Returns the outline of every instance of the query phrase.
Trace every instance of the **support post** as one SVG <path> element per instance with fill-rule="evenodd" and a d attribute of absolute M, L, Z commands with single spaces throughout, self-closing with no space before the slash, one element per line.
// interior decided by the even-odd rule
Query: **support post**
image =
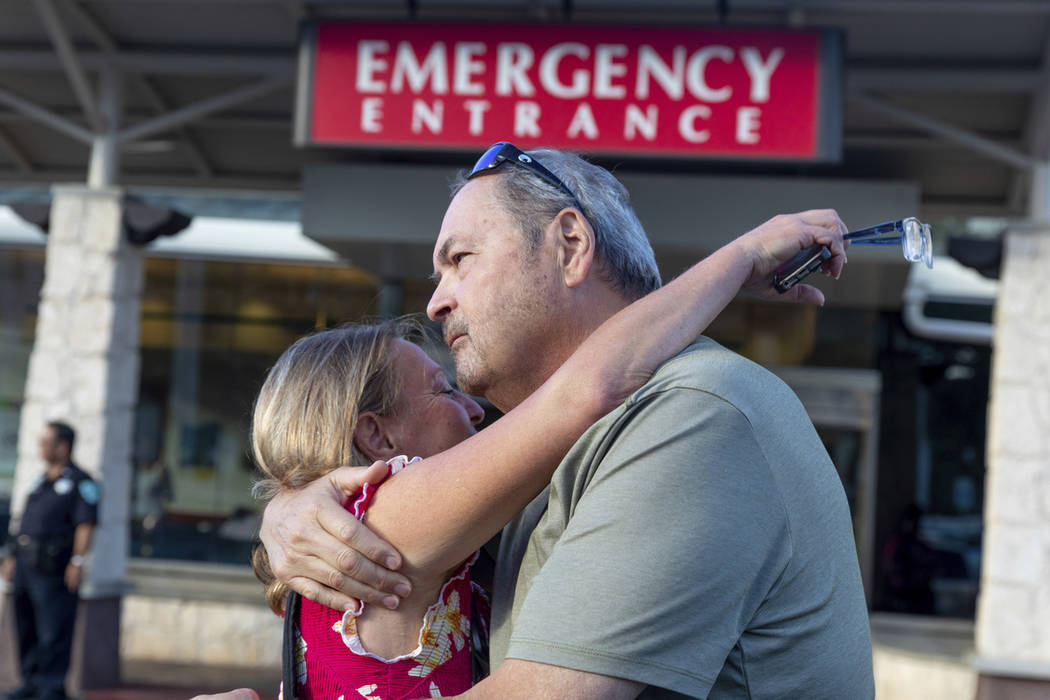
<path fill-rule="evenodd" d="M 119 170 L 119 144 L 117 134 L 120 124 L 120 118 L 122 107 L 122 76 L 118 69 L 111 65 L 105 67 L 100 73 L 100 97 L 102 130 L 94 135 L 88 173 L 88 186 L 100 188 L 113 187 L 116 183 Z"/>
<path fill-rule="evenodd" d="M 118 685 L 120 676 L 120 612 L 126 572 L 132 447 L 139 364 L 139 324 L 144 265 L 142 251 L 126 241 L 122 192 L 114 188 L 119 170 L 117 133 L 121 111 L 121 73 L 110 64 L 101 69 L 98 102 L 101 131 L 93 136 L 87 186 L 60 186 L 53 189 L 44 279 L 19 428 L 18 460 L 12 501 L 15 519 L 20 517 L 30 486 L 42 470 L 36 440 L 47 420 L 67 420 L 77 432 L 73 460 L 100 482 L 103 492 L 89 567 L 81 590 L 68 686 L 76 696 L 83 689 Z"/>
<path fill-rule="evenodd" d="M 1050 222 L 1050 161 L 1041 163 L 1033 168 L 1031 172 L 1029 206 L 1030 219 L 1037 221 Z"/>
<path fill-rule="evenodd" d="M 43 471 L 36 442 L 47 420 L 66 419 L 77 432 L 73 460 L 100 481 L 103 496 L 79 611 L 70 686 L 76 692 L 83 688 L 113 686 L 119 679 L 119 612 L 126 571 L 128 514 L 134 411 L 138 388 L 140 299 L 143 280 L 143 252 L 127 243 L 122 224 L 122 195 L 119 190 L 68 186 L 54 188 L 44 277 L 19 429 L 18 459 L 13 496 L 16 517 L 20 516 L 31 484 Z"/>
<path fill-rule="evenodd" d="M 1045 270 L 1050 263 L 1050 167 L 1044 163 L 1032 169 L 1031 222 L 1011 228 L 1005 236 L 995 327 L 995 349 L 989 417 L 981 586 L 976 629 L 978 700 L 1045 698 L 1050 696 L 1050 637 L 1046 633 L 1046 621 L 1050 619 L 1050 481 L 1046 477 L 1050 456 L 1050 288 Z"/>

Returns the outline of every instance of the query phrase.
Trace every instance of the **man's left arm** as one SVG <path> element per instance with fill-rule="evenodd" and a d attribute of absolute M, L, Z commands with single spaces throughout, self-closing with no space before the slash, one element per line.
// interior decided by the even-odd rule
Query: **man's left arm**
<path fill-rule="evenodd" d="M 457 697 L 467 700 L 528 700 L 561 697 L 582 700 L 634 700 L 644 688 L 644 683 L 540 663 L 509 658 L 491 675 L 464 694 Z"/>
<path fill-rule="evenodd" d="M 83 576 L 83 566 L 91 544 L 95 522 L 86 522 L 78 525 L 74 532 L 73 555 L 66 569 L 64 580 L 68 589 L 73 592 L 79 589 Z"/>
<path fill-rule="evenodd" d="M 91 544 L 94 529 L 98 519 L 98 508 L 100 496 L 100 490 L 97 483 L 90 479 L 84 479 L 77 483 L 76 499 L 72 515 L 72 521 L 75 527 L 72 557 L 66 568 L 64 579 L 66 586 L 70 591 L 75 592 L 79 589 L 83 578 L 83 569 Z"/>

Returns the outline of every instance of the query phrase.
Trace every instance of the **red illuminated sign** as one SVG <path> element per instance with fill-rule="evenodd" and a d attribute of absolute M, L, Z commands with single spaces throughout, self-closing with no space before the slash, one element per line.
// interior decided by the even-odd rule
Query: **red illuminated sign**
<path fill-rule="evenodd" d="M 675 29 L 577 26 L 372 24 L 338 23 L 314 25 L 304 36 L 296 131 L 299 144 L 401 147 L 479 148 L 504 139 L 522 146 L 546 145 L 585 151 L 735 158 L 837 160 L 841 142 L 841 49 L 834 32 L 739 29 Z"/>

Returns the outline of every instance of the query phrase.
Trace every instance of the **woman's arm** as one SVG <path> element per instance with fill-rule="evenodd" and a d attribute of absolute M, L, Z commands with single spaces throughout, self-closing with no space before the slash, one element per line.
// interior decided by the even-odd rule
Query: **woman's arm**
<path fill-rule="evenodd" d="M 804 228 L 811 244 L 814 239 L 833 248 L 832 272 L 841 269 L 844 227 L 833 212 L 806 212 L 797 220 L 775 220 L 726 246 L 663 287 L 618 312 L 591 334 L 556 372 L 527 399 L 483 431 L 452 448 L 407 469 L 380 488 L 366 518 L 368 525 L 400 550 L 406 562 L 402 572 L 411 579 L 429 581 L 442 576 L 490 538 L 543 489 L 566 452 L 587 428 L 643 385 L 659 365 L 688 346 L 751 278 L 771 272 L 774 263 L 806 246 L 784 232 Z"/>

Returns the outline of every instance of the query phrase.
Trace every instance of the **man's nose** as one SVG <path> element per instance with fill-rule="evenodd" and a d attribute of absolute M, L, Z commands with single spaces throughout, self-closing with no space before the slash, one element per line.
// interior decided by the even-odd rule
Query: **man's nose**
<path fill-rule="evenodd" d="M 445 285 L 439 284 L 432 295 L 427 306 L 427 317 L 434 321 L 441 321 L 455 308 L 455 303 L 453 295 L 448 292 Z"/>

